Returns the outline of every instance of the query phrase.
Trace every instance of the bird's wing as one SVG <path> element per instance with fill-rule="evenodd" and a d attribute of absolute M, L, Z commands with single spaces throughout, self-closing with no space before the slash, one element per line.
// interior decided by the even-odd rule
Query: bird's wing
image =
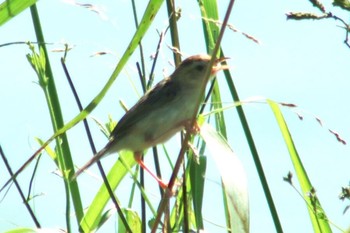
<path fill-rule="evenodd" d="M 171 103 L 173 101 L 180 90 L 180 87 L 177 82 L 175 82 L 168 77 L 160 82 L 153 88 L 148 92 L 127 112 L 125 114 L 121 119 L 113 130 L 111 134 L 110 140 L 117 139 L 123 136 L 128 130 L 131 127 L 138 122 L 145 118 L 145 114 L 146 114 Z"/>

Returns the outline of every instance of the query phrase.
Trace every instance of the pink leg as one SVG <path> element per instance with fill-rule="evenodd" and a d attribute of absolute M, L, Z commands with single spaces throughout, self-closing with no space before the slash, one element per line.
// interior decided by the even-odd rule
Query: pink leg
<path fill-rule="evenodd" d="M 163 189 L 166 189 L 168 186 L 164 181 L 159 178 L 153 173 L 149 170 L 145 163 L 142 161 L 141 157 L 141 153 L 139 152 L 135 152 L 134 155 L 134 157 L 138 164 L 145 170 L 155 179 L 156 179 L 156 180 Z"/>

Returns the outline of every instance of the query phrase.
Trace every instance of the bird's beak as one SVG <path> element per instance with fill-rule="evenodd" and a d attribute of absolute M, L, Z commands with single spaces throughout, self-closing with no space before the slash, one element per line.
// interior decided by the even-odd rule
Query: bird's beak
<path fill-rule="evenodd" d="M 230 67 L 226 64 L 222 64 L 222 62 L 224 62 L 228 59 L 230 58 L 227 57 L 224 57 L 216 59 L 212 68 L 212 70 L 211 74 L 214 75 L 219 71 L 222 70 L 228 70 L 229 68 Z"/>

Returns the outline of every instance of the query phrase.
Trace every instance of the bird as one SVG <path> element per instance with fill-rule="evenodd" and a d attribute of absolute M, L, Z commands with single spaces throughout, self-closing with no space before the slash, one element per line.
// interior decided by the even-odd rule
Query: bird
<path fill-rule="evenodd" d="M 203 83 L 208 80 L 205 76 L 212 56 L 205 54 L 200 54 L 191 56 L 184 60 L 175 70 L 170 76 L 163 79 L 141 97 L 134 106 L 125 113 L 111 132 L 108 143 L 74 174 L 74 178 L 78 177 L 81 173 L 103 157 L 110 154 L 125 150 L 133 151 L 135 160 L 158 181 L 162 188 L 167 187 L 164 183 L 148 169 L 141 159 L 142 152 L 148 148 L 161 144 L 165 142 L 178 132 L 184 129 L 191 129 L 191 124 L 198 108 L 198 101 L 202 94 Z M 218 71 L 228 69 L 227 65 L 221 64 L 228 58 L 224 57 L 215 60 L 210 72 L 212 78 Z"/>

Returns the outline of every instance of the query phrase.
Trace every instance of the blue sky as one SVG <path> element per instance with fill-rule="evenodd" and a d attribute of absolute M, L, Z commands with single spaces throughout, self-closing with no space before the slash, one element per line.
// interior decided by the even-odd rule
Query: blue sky
<path fill-rule="evenodd" d="M 341 23 L 331 19 L 318 21 L 287 21 L 285 13 L 292 11 L 309 11 L 316 12 L 308 1 L 247 1 L 235 2 L 230 21 L 236 28 L 257 38 L 261 44 L 255 43 L 238 33 L 227 30 L 222 45 L 226 56 L 230 57 L 229 63 L 236 87 L 242 100 L 259 96 L 298 105 L 297 109 L 284 108 L 283 111 L 297 148 L 329 219 L 343 229 L 349 228 L 349 213 L 341 214 L 348 203 L 339 201 L 338 196 L 342 186 L 349 184 L 350 176 L 348 172 L 349 156 L 349 147 L 338 142 L 328 129 L 336 130 L 346 141 L 350 138 L 349 111 L 349 90 L 348 65 L 350 50 L 343 42 L 345 35 Z M 99 1 L 97 5 L 103 10 L 104 17 L 63 1 L 41 1 L 37 4 L 47 42 L 55 43 L 47 49 L 63 48 L 61 43 L 67 42 L 75 47 L 68 54 L 67 64 L 84 106 L 94 98 L 110 75 L 132 36 L 134 28 L 130 2 L 125 0 L 114 3 Z M 36 77 L 25 56 L 29 51 L 25 45 L 15 45 L 0 48 L 1 77 L 0 82 L 0 105 L 3 109 L 0 124 L 0 142 L 13 168 L 17 168 L 38 148 L 34 136 L 45 140 L 53 134 L 43 94 L 36 82 Z M 272 113 L 266 103 L 248 103 L 244 107 L 285 232 L 312 232 L 303 199 L 281 178 L 293 169 L 288 153 Z M 251 156 L 235 110 L 231 109 L 225 112 L 229 129 L 228 141 L 241 160 L 247 172 L 249 188 L 251 219 L 251 232 L 274 232 L 274 228 Z M 63 188 L 58 177 L 51 173 L 56 167 L 45 155 L 38 169 L 42 175 L 36 178 L 35 189 L 38 193 L 43 192 L 34 206 L 46 227 L 64 227 Z M 104 99 L 90 116 L 106 122 L 110 113 L 117 121 L 123 112 L 118 103 L 121 98 L 130 108 L 141 93 L 135 63 L 139 59 L 136 51 L 123 72 Z M 183 10 L 179 25 L 182 52 L 188 55 L 204 53 L 205 49 L 201 33 L 201 21 L 195 1 L 176 1 L 177 6 Z M 13 186 L 0 205 L 0 232 L 18 226 L 34 226 L 20 201 Z M 29 9 L 0 28 L 0 44 L 17 41 L 35 41 Z M 65 121 L 69 121 L 78 113 L 60 64 L 62 54 L 50 52 L 50 56 Z M 220 176 L 214 164 L 207 168 L 207 196 L 204 216 L 210 221 L 224 224 L 223 216 L 218 216 L 215 210 L 217 203 L 211 197 L 221 197 L 219 186 Z M 68 132 L 72 153 L 77 164 L 82 165 L 91 155 L 86 138 L 82 136 L 82 125 L 78 126 Z M 163 31 L 167 25 L 165 3 L 143 41 L 146 58 L 154 54 L 158 41 L 157 31 Z M 161 80 L 164 73 L 171 74 L 174 68 L 168 63 L 172 58 L 171 52 L 166 46 L 171 44 L 169 34 L 164 42 L 156 72 L 155 81 Z M 93 197 L 100 182 L 87 176 L 81 179 L 80 186 L 86 191 L 84 198 L 86 204 Z M 103 147 L 107 140 L 90 120 L 97 148 Z M 224 104 L 233 103 L 219 75 Z M 328 4 L 326 8 L 347 21 L 348 15 Z M 220 15 L 222 19 L 225 12 L 226 2 L 220 1 Z M 113 53 L 103 56 L 90 56 L 99 51 L 109 51 Z M 19 179 L 24 185 L 30 174 L 29 170 Z M 138 2 L 139 19 L 146 4 Z M 206 222 L 209 232 L 217 232 L 218 228 Z M 43 210 L 57 217 L 57 219 L 46 219 Z M 116 160 L 113 155 L 104 161 L 105 166 Z M 0 178 L 1 184 L 9 177 L 3 172 Z M 178 147 L 175 139 L 167 143 L 171 147 Z M 305 117 L 301 122 L 294 111 L 298 111 Z M 112 229 L 115 223 L 112 219 L 105 229 Z M 323 121 L 323 127 L 315 119 L 315 115 Z M 132 91 L 131 81 L 135 83 L 136 90 Z M 128 191 L 127 184 L 119 192 Z M 0 169 L 4 171 L 4 165 L 0 162 Z M 213 164 L 210 154 L 208 164 Z M 151 61 L 146 59 L 149 70 Z M 157 196 L 156 191 L 149 190 Z"/>

